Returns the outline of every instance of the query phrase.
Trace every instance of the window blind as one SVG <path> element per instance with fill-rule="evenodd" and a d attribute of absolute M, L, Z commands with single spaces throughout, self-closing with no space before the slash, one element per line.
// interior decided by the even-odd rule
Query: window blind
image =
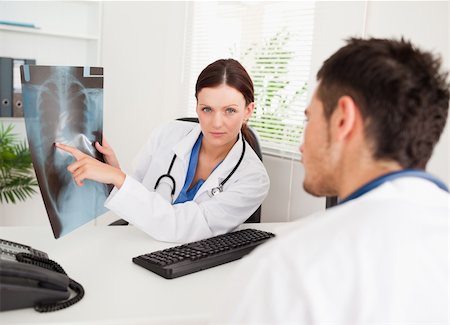
<path fill-rule="evenodd" d="M 258 132 L 263 153 L 289 157 L 297 155 L 304 124 L 304 110 L 307 104 L 307 95 L 312 46 L 314 15 L 314 2 L 189 2 L 185 42 L 185 70 L 184 75 L 189 105 L 187 114 L 195 117 L 195 83 L 200 72 L 209 64 L 218 59 L 225 58 L 233 58 L 241 62 L 252 78 L 255 88 L 255 110 L 249 122 L 250 126 Z"/>

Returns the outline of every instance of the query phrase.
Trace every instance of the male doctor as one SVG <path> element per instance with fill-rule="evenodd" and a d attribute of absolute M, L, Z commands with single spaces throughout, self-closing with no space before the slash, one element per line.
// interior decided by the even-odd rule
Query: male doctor
<path fill-rule="evenodd" d="M 216 319 L 217 323 L 244 324 L 449 324 L 449 193 L 445 184 L 424 170 L 446 123 L 449 103 L 449 85 L 436 57 L 403 40 L 369 39 L 350 39 L 347 44 L 326 60 L 317 75 L 318 86 L 306 112 L 308 120 L 303 144 L 300 149 L 305 170 L 304 189 L 315 196 L 339 196 L 340 202 L 338 206 L 291 224 L 289 230 L 261 247 L 241 262 L 230 290 L 229 301 L 221 305 L 221 310 Z"/>

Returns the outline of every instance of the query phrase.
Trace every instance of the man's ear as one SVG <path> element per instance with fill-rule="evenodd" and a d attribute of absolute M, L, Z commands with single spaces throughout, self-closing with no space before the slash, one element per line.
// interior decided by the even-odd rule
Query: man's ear
<path fill-rule="evenodd" d="M 357 126 L 357 120 L 359 116 L 359 109 L 352 97 L 348 96 L 343 96 L 338 99 L 337 106 L 335 110 L 332 115 L 331 119 L 333 124 L 334 134 L 336 140 L 341 141 L 347 138 L 353 134 L 356 126 Z"/>

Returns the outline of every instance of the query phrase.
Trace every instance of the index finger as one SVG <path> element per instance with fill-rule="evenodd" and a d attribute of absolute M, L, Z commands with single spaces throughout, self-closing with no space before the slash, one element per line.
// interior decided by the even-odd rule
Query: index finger
<path fill-rule="evenodd" d="M 55 146 L 58 148 L 71 154 L 78 160 L 85 156 L 85 154 L 76 148 L 60 143 L 55 143 Z"/>

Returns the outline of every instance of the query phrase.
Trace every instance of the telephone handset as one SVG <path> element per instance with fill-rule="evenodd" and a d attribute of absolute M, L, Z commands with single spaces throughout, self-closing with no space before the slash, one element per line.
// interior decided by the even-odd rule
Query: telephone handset
<path fill-rule="evenodd" d="M 84 295 L 84 289 L 80 284 L 69 278 L 61 266 L 57 263 L 49 259 L 46 253 L 32 248 L 28 246 L 1 239 L 0 241 L 0 311 L 10 310 L 31 307 L 33 306 L 38 312 L 46 312 L 59 310 L 70 306 L 81 300 Z M 70 298 L 71 293 L 70 289 L 76 294 Z"/>

